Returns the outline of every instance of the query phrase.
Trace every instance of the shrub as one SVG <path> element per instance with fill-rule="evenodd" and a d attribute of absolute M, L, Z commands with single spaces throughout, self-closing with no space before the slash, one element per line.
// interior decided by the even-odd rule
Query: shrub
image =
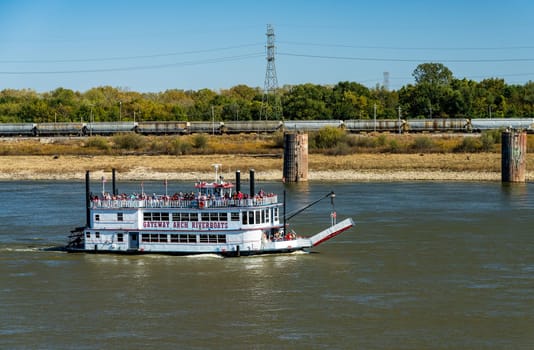
<path fill-rule="evenodd" d="M 352 147 L 370 148 L 374 148 L 377 146 L 377 142 L 374 137 L 364 136 L 352 136 L 346 138 L 347 144 Z"/>
<path fill-rule="evenodd" d="M 501 138 L 501 130 L 486 130 L 488 131 L 483 131 L 480 137 L 481 149 L 483 151 L 489 151 L 493 150 L 495 144 L 499 143 Z"/>
<path fill-rule="evenodd" d="M 191 152 L 191 146 L 192 145 L 187 142 L 183 142 L 177 137 L 176 137 L 169 141 L 169 149 L 171 154 L 176 155 L 182 155 L 187 154 Z"/>
<path fill-rule="evenodd" d="M 106 151 L 110 149 L 110 146 L 108 142 L 105 138 L 97 136 L 93 136 L 95 137 L 89 137 L 89 138 L 86 143 L 85 141 L 84 147 L 91 148 L 95 148 L 100 150 L 104 150 Z"/>
<path fill-rule="evenodd" d="M 387 138 L 386 135 L 382 134 L 380 134 L 376 139 L 376 141 L 377 145 L 381 147 L 386 145 Z"/>
<path fill-rule="evenodd" d="M 283 149 L 284 147 L 284 133 L 282 132 L 277 131 L 273 136 L 272 138 L 273 148 L 279 148 Z"/>
<path fill-rule="evenodd" d="M 331 148 L 326 151 L 325 152 L 326 155 L 331 155 L 336 156 L 352 154 L 351 149 L 346 143 L 340 143 L 335 147 Z"/>
<path fill-rule="evenodd" d="M 115 145 L 118 149 L 131 150 L 137 150 L 143 148 L 145 144 L 145 140 L 143 136 L 137 134 L 131 133 L 133 134 L 118 134 L 113 137 L 113 141 Z"/>
<path fill-rule="evenodd" d="M 208 141 L 208 137 L 204 134 L 196 134 L 193 138 L 192 142 L 192 146 L 196 149 L 201 150 L 203 150 L 207 148 Z"/>
<path fill-rule="evenodd" d="M 425 152 L 423 151 L 430 152 L 434 147 L 434 141 L 428 137 L 422 136 L 418 136 L 420 137 L 415 138 L 413 142 L 410 146 L 411 149 L 416 151 L 419 152 Z"/>
<path fill-rule="evenodd" d="M 466 152 L 470 153 L 479 151 L 481 147 L 479 140 L 478 140 L 474 137 L 464 137 L 462 141 L 455 149 L 456 152 Z"/>
<path fill-rule="evenodd" d="M 394 153 L 396 153 L 400 152 L 401 147 L 396 139 L 391 139 L 389 142 L 388 146 L 386 150 L 387 151 Z"/>
<path fill-rule="evenodd" d="M 338 145 L 345 137 L 345 131 L 339 128 L 328 126 L 321 129 L 316 133 L 314 137 L 315 141 L 315 147 L 324 149 L 328 148 L 332 148 Z"/>

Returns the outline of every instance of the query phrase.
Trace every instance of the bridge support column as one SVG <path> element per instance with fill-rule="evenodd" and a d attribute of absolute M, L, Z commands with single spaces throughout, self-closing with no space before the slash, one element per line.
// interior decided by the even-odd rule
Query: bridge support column
<path fill-rule="evenodd" d="M 284 136 L 284 151 L 283 174 L 283 180 L 286 182 L 295 182 L 308 181 L 308 135 L 301 133 L 286 133 Z"/>
<path fill-rule="evenodd" d="M 502 145 L 501 152 L 502 156 L 501 163 L 501 174 L 502 182 L 525 182 L 526 173 L 527 135 L 525 131 L 506 130 L 506 131 L 502 132 L 501 137 Z"/>

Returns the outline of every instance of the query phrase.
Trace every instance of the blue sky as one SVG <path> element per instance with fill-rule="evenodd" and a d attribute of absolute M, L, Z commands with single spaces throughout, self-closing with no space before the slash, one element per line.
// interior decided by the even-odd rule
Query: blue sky
<path fill-rule="evenodd" d="M 276 51 L 275 63 L 279 86 L 309 83 L 325 85 L 346 81 L 355 81 L 370 87 L 384 83 L 384 72 L 388 72 L 390 89 L 396 89 L 413 82 L 412 73 L 419 63 L 438 62 L 448 67 L 456 78 L 466 78 L 479 81 L 486 78 L 502 78 L 509 84 L 523 84 L 534 79 L 534 2 L 525 0 L 401 1 L 385 0 L 363 1 L 354 0 L 306 1 L 153 1 L 0 0 L 0 89 L 32 89 L 43 93 L 61 87 L 84 92 L 93 87 L 108 85 L 141 92 L 156 92 L 171 89 L 226 89 L 239 84 L 263 88 L 266 68 L 266 25 L 274 26 Z"/>

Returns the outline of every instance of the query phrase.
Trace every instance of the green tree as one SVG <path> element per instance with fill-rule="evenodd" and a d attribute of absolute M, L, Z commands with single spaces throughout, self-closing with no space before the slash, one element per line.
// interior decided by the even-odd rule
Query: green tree
<path fill-rule="evenodd" d="M 326 87 L 312 84 L 304 84 L 293 87 L 284 97 L 283 104 L 284 118 L 291 120 L 310 120 L 331 119 L 331 110 L 328 109 L 326 103 L 329 99 L 330 95 L 330 91 Z"/>

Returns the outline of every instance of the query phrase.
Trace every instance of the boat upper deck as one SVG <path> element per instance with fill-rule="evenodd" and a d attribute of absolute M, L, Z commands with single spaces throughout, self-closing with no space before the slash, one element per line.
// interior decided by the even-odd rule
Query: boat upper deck
<path fill-rule="evenodd" d="M 129 195 L 124 194 L 113 196 L 105 193 L 104 196 L 91 196 L 90 205 L 90 209 L 119 209 L 123 208 L 127 209 L 146 208 L 186 208 L 199 209 L 247 207 L 257 207 L 276 204 L 278 203 L 278 196 L 274 194 L 258 195 L 251 198 L 227 198 L 223 197 L 189 196 L 181 196 L 177 194 L 170 196 L 163 195 L 159 196 L 155 195 L 149 196 L 133 194 Z"/>

